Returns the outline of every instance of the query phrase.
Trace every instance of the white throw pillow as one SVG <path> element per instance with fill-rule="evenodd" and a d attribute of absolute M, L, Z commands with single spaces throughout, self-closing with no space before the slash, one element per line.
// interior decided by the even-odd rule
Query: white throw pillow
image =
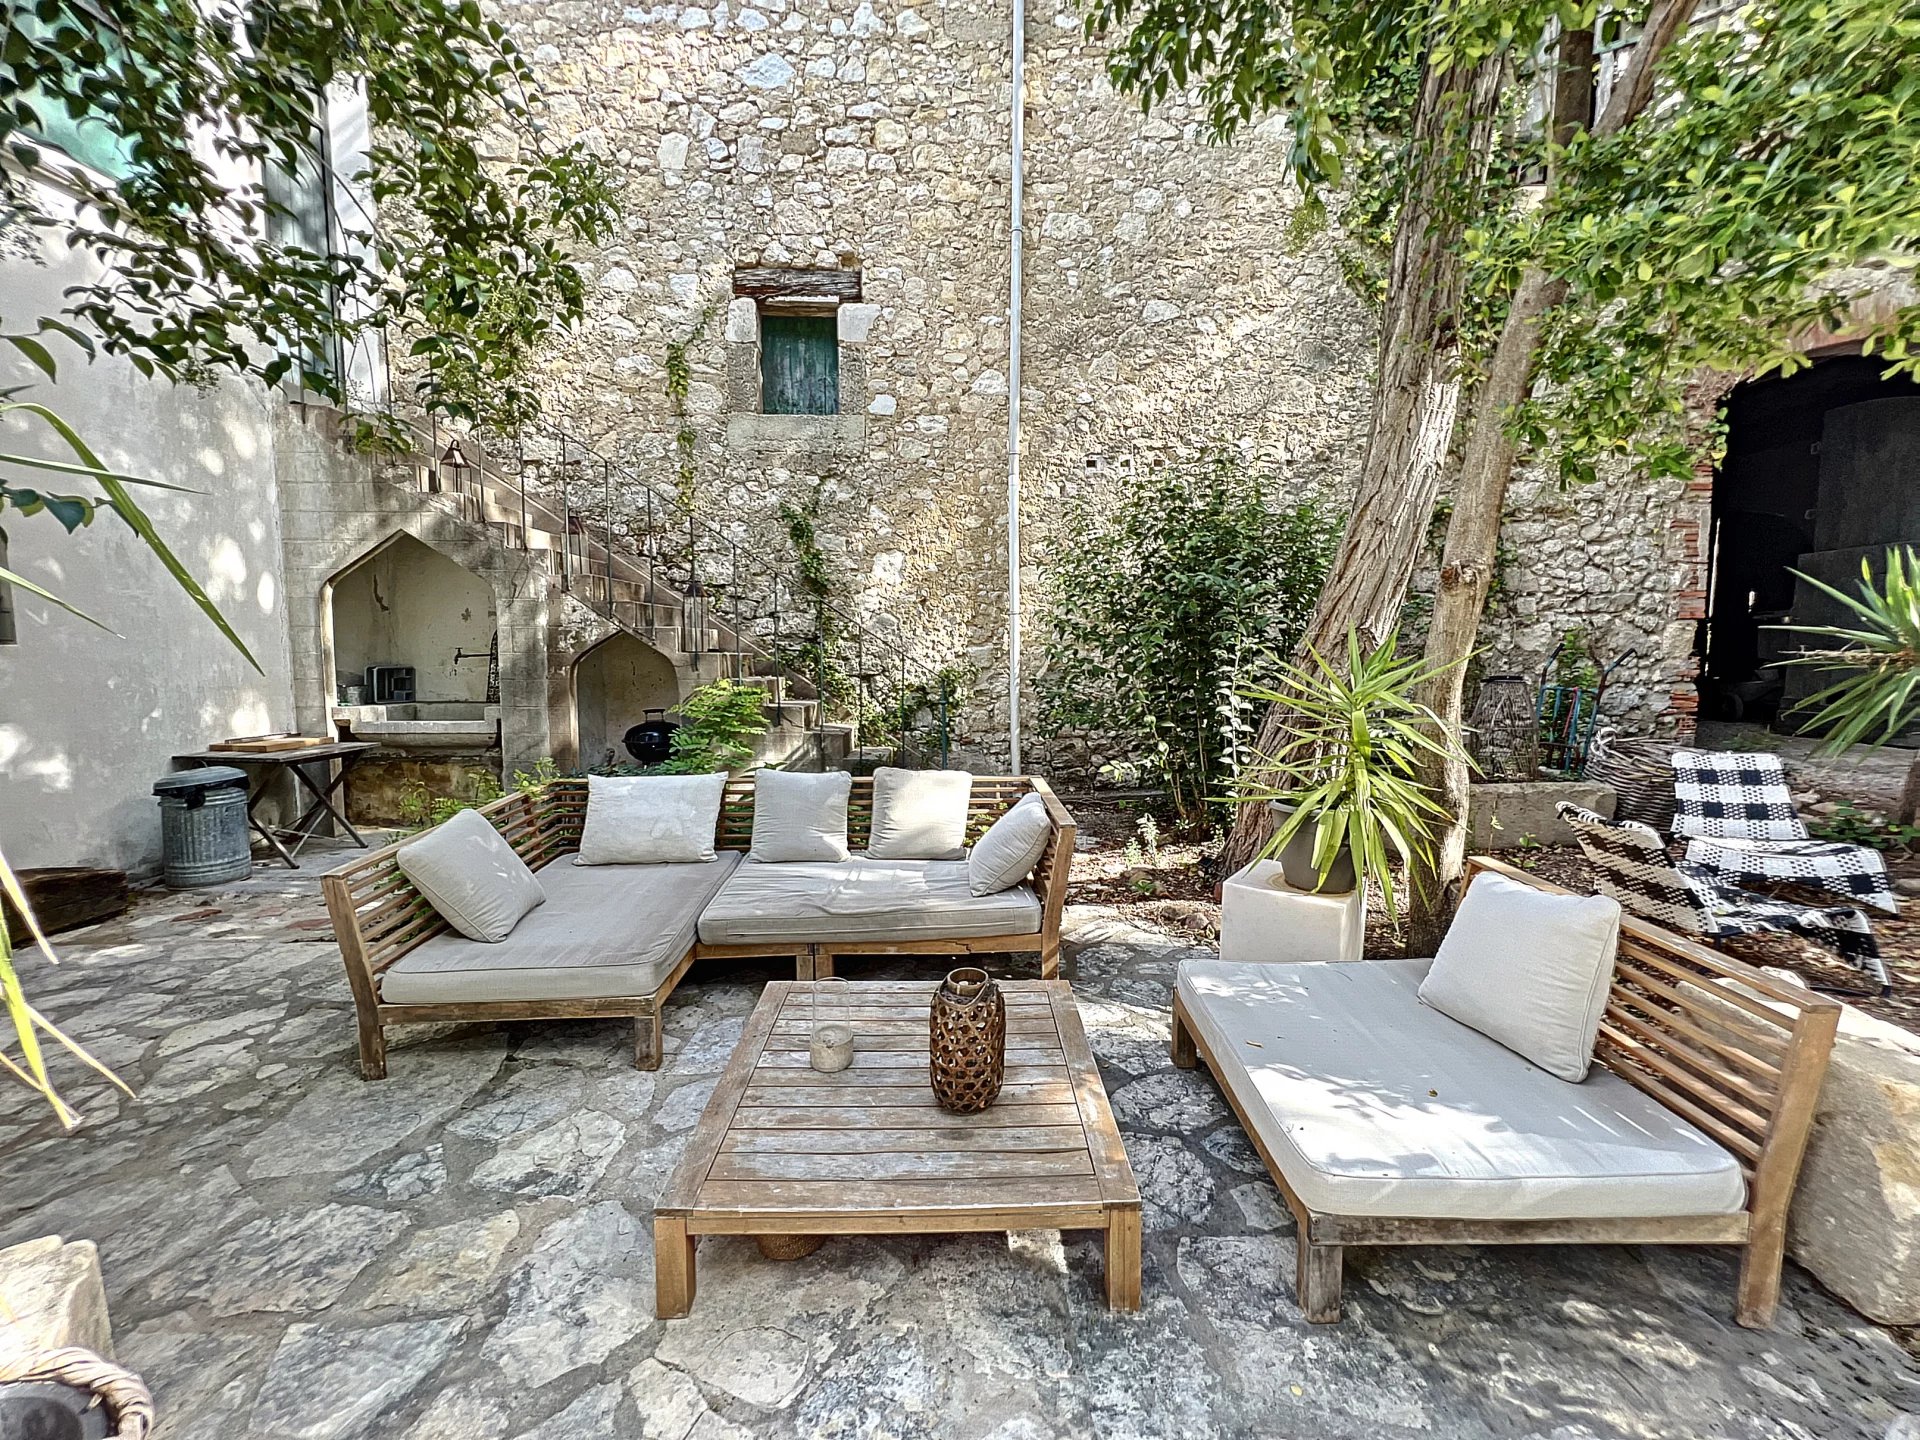
<path fill-rule="evenodd" d="M 970 892 L 976 896 L 991 895 L 1014 887 L 1029 876 L 1045 850 L 1054 828 L 1041 795 L 1029 792 L 995 821 L 968 854 L 968 879 Z"/>
<path fill-rule="evenodd" d="M 882 765 L 874 770 L 873 809 L 867 853 L 872 858 L 952 861 L 966 858 L 965 840 L 972 779 L 970 772 L 951 770 L 912 770 Z"/>
<path fill-rule="evenodd" d="M 1622 906 L 1610 897 L 1555 894 L 1485 871 L 1473 880 L 1418 992 L 1421 1002 L 1485 1035 L 1563 1080 L 1576 1083 L 1586 1077 L 1612 977 Z"/>
<path fill-rule="evenodd" d="M 715 837 L 727 776 L 726 772 L 699 775 L 624 777 L 589 776 L 586 813 L 576 865 L 594 865 L 708 862 L 716 858 Z"/>
<path fill-rule="evenodd" d="M 795 773 L 764 769 L 755 773 L 754 819 L 749 859 L 761 862 L 838 862 L 848 860 L 847 815 L 852 776 L 847 772 Z"/>
<path fill-rule="evenodd" d="M 464 810 L 399 849 L 395 863 L 432 906 L 456 931 L 472 940 L 493 943 L 505 939 L 526 914 L 547 898 L 538 879 L 489 821 L 474 810 Z"/>

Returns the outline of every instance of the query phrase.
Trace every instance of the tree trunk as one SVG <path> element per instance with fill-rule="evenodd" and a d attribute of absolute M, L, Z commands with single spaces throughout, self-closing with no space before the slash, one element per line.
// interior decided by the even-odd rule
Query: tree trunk
<path fill-rule="evenodd" d="M 1913 825 L 1920 822 L 1920 751 L 1916 751 L 1905 778 L 1895 817 L 1896 824 Z"/>
<path fill-rule="evenodd" d="M 1509 414 L 1531 391 L 1544 316 L 1565 297 L 1566 283 L 1535 267 L 1522 276 L 1475 404 L 1441 559 L 1440 581 L 1425 656 L 1429 667 L 1450 666 L 1428 684 L 1420 698 L 1438 714 L 1443 733 L 1458 736 L 1464 733 L 1463 695 L 1465 660 L 1471 654 L 1496 564 L 1502 509 L 1515 458 L 1515 444 L 1505 431 Z M 1462 761 L 1445 764 L 1423 756 L 1420 775 L 1453 818 L 1435 837 L 1429 865 L 1414 867 L 1407 931 L 1408 954 L 1433 955 L 1450 917 L 1464 863 L 1468 801 L 1468 769 Z M 1651 100 L 1655 66 L 1689 19 L 1696 0 L 1658 0 L 1648 18 L 1630 70 L 1616 86 L 1592 131 L 1609 136 L 1631 124 Z M 1578 65 L 1591 63 L 1591 36 L 1563 35 L 1567 61 L 1556 78 L 1555 139 L 1570 135 L 1571 93 L 1579 87 Z"/>
<path fill-rule="evenodd" d="M 1414 164 L 1396 226 L 1380 340 L 1379 375 L 1361 470 L 1341 543 L 1297 653 L 1311 647 L 1330 656 L 1343 654 L 1349 627 L 1376 641 L 1393 627 L 1431 522 L 1458 410 L 1457 315 L 1463 288 L 1462 242 L 1465 223 L 1488 172 L 1507 66 L 1504 56 L 1471 65 L 1427 70 L 1413 121 Z M 1264 804 L 1240 805 L 1222 857 L 1223 876 L 1248 864 L 1272 831 Z M 1255 750 L 1268 754 L 1278 745 L 1286 720 L 1279 707 L 1269 707 L 1258 733 Z"/>

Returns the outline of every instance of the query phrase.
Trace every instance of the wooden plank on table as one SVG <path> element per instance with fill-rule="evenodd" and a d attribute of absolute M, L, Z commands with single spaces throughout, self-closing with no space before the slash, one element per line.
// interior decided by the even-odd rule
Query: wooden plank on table
<path fill-rule="evenodd" d="M 1085 1133 L 1080 1125 L 1001 1127 L 989 1129 L 954 1126 L 899 1129 L 868 1128 L 838 1131 L 807 1129 L 754 1130 L 736 1126 L 728 1131 L 720 1153 L 752 1153 L 875 1154 L 905 1151 L 923 1151 L 933 1146 L 945 1151 L 1033 1151 L 1089 1153 Z"/>
<path fill-rule="evenodd" d="M 867 1020 L 861 1024 L 860 1038 L 883 1036 L 915 1037 L 925 1045 L 929 1031 L 929 1016 L 923 1013 L 910 1017 L 890 1017 Z M 1058 1027 L 1051 1014 L 1013 1012 L 1008 1015 L 1008 1035 L 1037 1035 L 1058 1038 Z M 776 1024 L 773 1032 L 776 1038 L 805 1041 L 812 1033 L 813 1021 L 803 1006 L 797 1018 L 787 1012 Z"/>
<path fill-rule="evenodd" d="M 863 1071 L 898 1069 L 927 1069 L 928 1061 L 924 1052 L 863 1050 L 856 1048 L 851 1066 L 840 1074 L 857 1074 Z M 756 1067 L 761 1070 L 785 1068 L 812 1069 L 808 1049 L 778 1049 L 768 1044 L 757 1058 Z M 1058 1048 L 1016 1048 L 1009 1046 L 1004 1054 L 1007 1067 L 1053 1064 L 1061 1061 L 1062 1053 Z"/>
<path fill-rule="evenodd" d="M 1080 1118 L 1108 1200 L 1120 1204 L 1140 1204 L 1140 1195 L 1072 993 L 1066 982 L 1052 982 L 1056 988 L 1051 992 L 1055 1013 L 1075 1087 Z"/>
<path fill-rule="evenodd" d="M 900 1214 L 904 1232 L 935 1216 L 971 1213 L 983 1217 L 1007 1217 L 1007 1224 L 990 1228 L 1024 1228 L 1036 1223 L 1036 1214 L 1075 1208 L 1092 1211 L 1091 1224 L 1100 1224 L 1102 1193 L 1095 1176 L 1012 1178 L 988 1188 L 937 1181 L 892 1181 L 851 1188 L 841 1181 L 709 1181 L 699 1189 L 697 1219 L 709 1220 L 730 1212 L 740 1214 L 784 1212 L 794 1219 L 857 1215 L 868 1221 L 875 1211 Z M 832 1225 L 821 1225 L 822 1232 L 832 1231 Z M 703 1229 L 697 1220 L 690 1228 Z"/>
<path fill-rule="evenodd" d="M 926 1151 L 849 1154 L 721 1152 L 708 1170 L 708 1183 L 733 1180 L 801 1181 L 834 1180 L 864 1185 L 877 1182 L 924 1180 L 988 1182 L 1011 1178 L 1093 1176 L 1094 1160 L 1084 1149 L 1071 1152 L 950 1151 L 938 1148 Z"/>
<path fill-rule="evenodd" d="M 716 1153 L 737 1104 L 755 1070 L 751 1062 L 764 1043 L 792 982 L 769 982 L 746 1023 L 732 1059 L 719 1079 L 676 1167 L 655 1206 L 655 1212 L 684 1212 L 694 1206 L 696 1194 Z"/>
<path fill-rule="evenodd" d="M 911 1104 L 924 1099 L 931 1104 L 931 1086 L 923 1081 L 914 1084 L 856 1089 L 826 1086 L 750 1085 L 741 1100 L 743 1106 L 839 1106 L 875 1104 Z M 1064 1078 L 1050 1081 L 1004 1085 L 996 1104 L 1075 1104 L 1077 1097 L 1071 1081 Z"/>
<path fill-rule="evenodd" d="M 1076 1104 L 1047 1104 L 995 1105 L 975 1116 L 957 1117 L 930 1102 L 924 1105 L 790 1106 L 741 1106 L 735 1113 L 734 1128 L 749 1129 L 806 1128 L 835 1129 L 888 1128 L 938 1128 L 962 1119 L 981 1128 L 992 1127 L 1080 1124 L 1080 1112 Z"/>
<path fill-rule="evenodd" d="M 820 1073 L 809 1068 L 778 1066 L 756 1069 L 750 1084 L 754 1086 L 775 1086 L 797 1092 L 817 1088 L 844 1090 L 858 1095 L 877 1088 L 930 1088 L 930 1069 L 924 1061 L 915 1067 L 881 1067 Z M 1069 1081 L 1070 1077 L 1066 1064 L 1057 1062 L 1049 1064 L 1025 1064 L 1006 1067 L 1002 1086 Z"/>

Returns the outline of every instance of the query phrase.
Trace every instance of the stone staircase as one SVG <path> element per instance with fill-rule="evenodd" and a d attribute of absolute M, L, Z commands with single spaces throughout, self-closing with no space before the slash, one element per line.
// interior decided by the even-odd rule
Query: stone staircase
<path fill-rule="evenodd" d="M 471 437 L 462 437 L 462 454 L 473 463 L 450 470 L 438 457 L 440 436 L 417 432 L 418 442 L 404 464 L 390 471 L 393 482 L 415 490 L 421 502 L 451 514 L 487 535 L 493 544 L 524 554 L 545 572 L 563 602 L 575 604 L 662 654 L 690 686 L 728 679 L 763 689 L 769 729 L 760 746 L 759 761 L 804 770 L 844 768 L 861 747 L 857 725 L 824 717 L 816 679 L 784 663 L 751 634 L 718 613 L 714 597 L 694 585 L 676 584 L 671 562 L 601 528 L 599 534 L 585 516 L 532 490 L 485 454 Z"/>

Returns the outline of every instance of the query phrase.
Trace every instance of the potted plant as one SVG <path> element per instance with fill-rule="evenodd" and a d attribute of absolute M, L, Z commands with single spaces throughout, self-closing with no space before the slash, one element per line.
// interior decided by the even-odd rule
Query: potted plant
<path fill-rule="evenodd" d="M 1344 671 L 1310 648 L 1307 663 L 1283 663 L 1275 685 L 1244 691 L 1249 698 L 1281 706 L 1289 718 L 1285 742 L 1248 767 L 1261 782 L 1242 786 L 1235 803 L 1267 803 L 1277 824 L 1259 857 L 1278 855 L 1288 884 L 1307 891 L 1350 891 L 1361 878 L 1377 886 L 1390 916 L 1399 915 L 1390 866 L 1395 857 L 1405 864 L 1428 858 L 1434 825 L 1450 817 L 1417 776 L 1419 758 L 1467 760 L 1458 735 L 1447 733 L 1435 711 L 1413 698 L 1416 688 L 1451 666 L 1427 667 L 1422 659 L 1397 657 L 1395 633 L 1366 653 L 1356 632 L 1350 629 Z"/>

